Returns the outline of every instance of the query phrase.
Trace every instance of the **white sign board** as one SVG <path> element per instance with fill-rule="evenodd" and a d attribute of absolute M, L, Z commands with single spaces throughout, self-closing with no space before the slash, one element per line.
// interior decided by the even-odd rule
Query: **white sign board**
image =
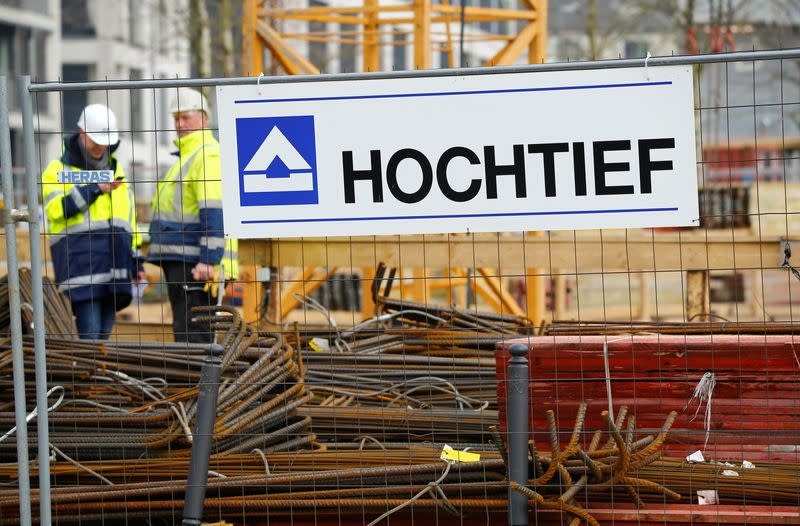
<path fill-rule="evenodd" d="M 226 233 L 239 238 L 363 235 L 681 226 L 698 225 L 698 204 L 692 74 L 689 66 L 622 69 L 293 83 L 256 86 L 221 86 L 217 93 L 223 176 L 223 208 Z"/>

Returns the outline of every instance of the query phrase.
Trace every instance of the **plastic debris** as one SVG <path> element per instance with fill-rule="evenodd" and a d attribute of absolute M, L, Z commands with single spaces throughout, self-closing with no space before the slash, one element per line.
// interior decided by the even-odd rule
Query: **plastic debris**
<path fill-rule="evenodd" d="M 690 462 L 696 462 L 698 463 L 705 462 L 705 459 L 702 453 L 702 451 L 698 450 L 686 457 L 687 461 Z"/>

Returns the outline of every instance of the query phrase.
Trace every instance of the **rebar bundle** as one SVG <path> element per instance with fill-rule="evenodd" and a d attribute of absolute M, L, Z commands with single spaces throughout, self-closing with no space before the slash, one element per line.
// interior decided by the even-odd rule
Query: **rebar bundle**
<path fill-rule="evenodd" d="M 570 526 L 576 526 L 582 522 L 595 526 L 600 523 L 577 503 L 577 496 L 582 492 L 603 494 L 614 488 L 624 489 L 631 500 L 638 506 L 645 506 L 641 495 L 645 493 L 654 494 L 677 501 L 681 499 L 680 495 L 661 484 L 635 476 L 638 470 L 650 464 L 660 456 L 660 449 L 677 415 L 674 411 L 670 413 L 657 436 L 649 436 L 635 441 L 635 417 L 629 416 L 624 437 L 621 430 L 627 415 L 627 407 L 621 406 L 616 421 L 612 420 L 607 410 L 601 413 L 610 437 L 604 447 L 600 447 L 603 431 L 597 430 L 585 450 L 580 446 L 581 434 L 586 414 L 586 404 L 580 404 L 573 431 L 566 447 L 561 448 L 555 414 L 551 409 L 546 412 L 551 444 L 550 456 L 538 455 L 533 441 L 528 443 L 531 450 L 530 467 L 533 478 L 526 487 L 512 481 L 509 487 L 529 497 L 530 504 L 538 509 L 560 510 L 570 516 Z M 547 493 L 555 493 L 554 497 L 547 497 Z"/>
<path fill-rule="evenodd" d="M 100 343 L 48 338 L 48 372 L 52 393 L 49 413 L 51 446 L 56 455 L 77 459 L 134 459 L 144 456 L 187 456 L 191 445 L 202 360 L 207 350 L 193 346 L 115 342 Z M 243 323 L 235 311 L 208 312 L 207 318 L 224 334 L 222 338 L 222 374 L 214 436 L 215 452 L 230 453 L 257 448 L 273 450 L 309 443 L 314 438 L 305 432 L 310 419 L 297 415 L 297 408 L 309 399 L 291 348 L 276 334 L 259 334 Z M 0 346 L 0 429 L 11 429 L 14 425 L 9 346 Z M 15 435 L 11 433 L 0 441 L 0 458 L 12 459 L 15 453 Z M 26 374 L 33 378 L 33 344 L 26 338 L 24 349 Z M 36 444 L 36 433 L 32 428 L 28 434 L 30 444 Z M 33 391 L 32 380 L 27 390 Z"/>
<path fill-rule="evenodd" d="M 307 508 L 320 515 L 334 514 L 377 525 L 392 514 L 413 508 L 422 510 L 439 508 L 455 517 L 473 510 L 505 510 L 508 485 L 502 442 L 498 451 L 475 449 L 480 458 L 463 461 L 440 460 L 442 445 L 413 446 L 366 441 L 320 446 L 314 451 L 229 453 L 212 455 L 206 505 L 210 519 L 255 521 L 265 517 L 298 516 Z M 54 463 L 53 470 L 60 480 L 72 480 L 81 484 L 55 488 L 52 493 L 52 507 L 64 524 L 96 520 L 101 515 L 105 520 L 140 517 L 169 519 L 182 502 L 188 458 L 146 458 L 135 462 L 89 461 L 79 464 Z M 675 416 L 671 414 L 659 436 L 634 439 L 634 425 L 629 423 L 625 440 L 612 422 L 608 444 L 599 448 L 602 433 L 597 432 L 584 453 L 581 442 L 583 417 L 580 413 L 570 442 L 562 449 L 553 416 L 551 455 L 538 455 L 533 447 L 529 459 L 535 476 L 529 486 L 539 494 L 559 493 L 569 512 L 578 507 L 570 503 L 583 488 L 607 494 L 607 489 L 630 486 L 640 493 L 657 490 L 674 498 L 674 492 L 637 476 L 634 471 L 653 462 Z M 16 524 L 15 505 L 19 502 L 13 490 L 0 491 L 0 513 L 4 524 Z M 0 474 L 12 476 L 12 464 L 0 467 Z M 622 408 L 617 424 L 625 419 Z M 39 501 L 35 492 L 33 505 Z"/>
<path fill-rule="evenodd" d="M 76 337 L 77 331 L 69 302 L 58 290 L 56 286 L 50 278 L 43 276 L 43 294 L 45 321 L 45 330 L 48 335 L 64 338 Z M 33 313 L 32 308 L 32 276 L 30 270 L 22 267 L 19 272 L 20 297 L 22 304 L 21 314 L 22 318 L 22 329 L 24 334 L 32 334 Z M 0 279 L 0 331 L 7 333 L 9 322 L 8 285 L 8 278 L 5 276 Z"/>

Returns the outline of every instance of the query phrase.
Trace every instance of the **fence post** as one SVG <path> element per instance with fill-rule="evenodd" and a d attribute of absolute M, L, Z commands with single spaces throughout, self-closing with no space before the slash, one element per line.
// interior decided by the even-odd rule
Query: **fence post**
<path fill-rule="evenodd" d="M 529 396 L 528 385 L 529 381 L 528 350 L 526 345 L 517 343 L 510 346 L 509 351 L 511 355 L 508 367 L 507 388 L 508 467 L 510 481 L 516 482 L 523 486 L 528 487 L 528 466 Z M 528 526 L 528 498 L 524 495 L 509 489 L 508 502 L 508 522 L 510 526 Z"/>
<path fill-rule="evenodd" d="M 199 386 L 196 422 L 192 440 L 191 458 L 185 494 L 184 510 L 182 525 L 187 526 L 200 526 L 203 515 L 204 503 L 208 474 L 209 459 L 216 415 L 218 391 L 221 375 L 222 360 L 218 357 L 222 350 L 221 346 L 212 343 L 209 347 L 209 352 L 204 359 Z"/>
<path fill-rule="evenodd" d="M 49 441 L 46 356 L 45 351 L 45 326 L 43 300 L 43 287 L 42 264 L 40 239 L 41 235 L 38 217 L 38 172 L 36 163 L 32 103 L 33 94 L 28 91 L 30 84 L 30 76 L 22 76 L 19 80 L 19 85 L 22 115 L 22 121 L 28 201 L 27 208 L 27 220 L 29 227 L 30 259 L 32 283 L 32 296 L 36 399 L 38 411 L 37 418 L 37 430 L 40 504 L 40 525 L 50 526 L 51 522 Z"/>
<path fill-rule="evenodd" d="M 20 526 L 31 526 L 31 514 L 26 401 L 20 303 L 20 294 L 17 255 L 16 227 L 18 212 L 15 208 L 14 189 L 13 183 L 9 115 L 7 78 L 0 75 L 0 161 L 2 165 L 3 213 L 6 241 L 9 300 L 9 309 L 12 357 L 18 474 L 18 481 L 20 509 Z"/>

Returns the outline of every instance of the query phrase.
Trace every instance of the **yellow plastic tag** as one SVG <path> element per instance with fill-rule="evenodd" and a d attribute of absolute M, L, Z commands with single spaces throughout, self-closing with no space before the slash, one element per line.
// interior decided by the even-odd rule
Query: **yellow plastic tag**
<path fill-rule="evenodd" d="M 453 462 L 463 462 L 467 463 L 472 462 L 476 462 L 480 460 L 480 454 L 469 452 L 456 450 L 447 445 L 444 445 L 440 456 L 441 460 Z"/>

